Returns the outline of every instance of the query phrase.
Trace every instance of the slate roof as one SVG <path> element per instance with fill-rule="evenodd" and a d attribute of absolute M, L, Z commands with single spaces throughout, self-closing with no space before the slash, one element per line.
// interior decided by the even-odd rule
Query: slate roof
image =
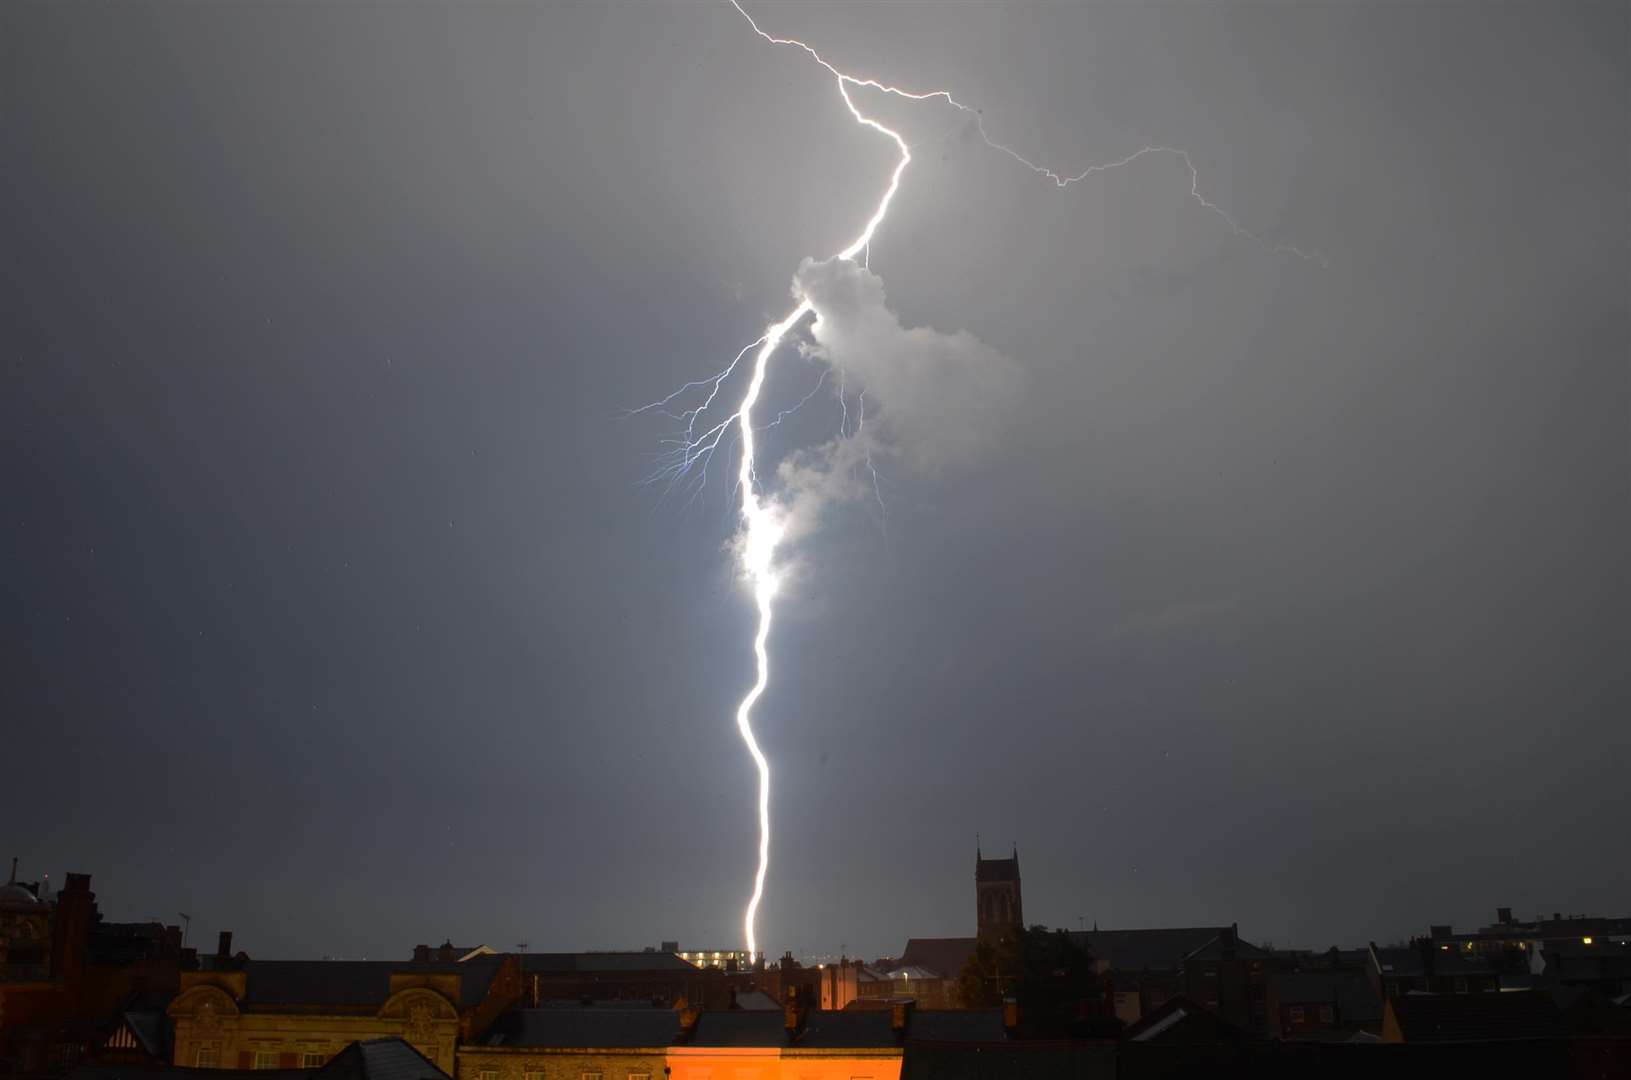
<path fill-rule="evenodd" d="M 1184 960 L 1222 958 L 1231 945 L 1227 944 L 1224 933 L 1220 932 L 1202 945 L 1184 956 Z M 1251 943 L 1239 939 L 1231 927 L 1227 932 L 1232 941 L 1233 957 L 1248 959 L 1269 957 L 1271 953 Z"/>
<path fill-rule="evenodd" d="M 917 965 L 903 965 L 886 972 L 886 977 L 892 980 L 897 978 L 909 980 L 914 979 L 929 979 L 941 977 L 941 973 L 936 970 L 930 969 Z M 952 974 L 960 974 L 960 971 Z"/>
<path fill-rule="evenodd" d="M 977 939 L 973 937 L 952 938 L 910 938 L 897 964 L 903 967 L 914 967 L 934 971 L 947 978 L 958 978 L 967 960 L 975 950 Z"/>
<path fill-rule="evenodd" d="M 1128 1027 L 1122 1035 L 1126 1041 L 1141 1043 L 1153 1042 L 1190 1045 L 1241 1044 L 1244 1040 L 1244 1032 L 1186 997 L 1178 994 Z"/>
<path fill-rule="evenodd" d="M 1541 993 L 1516 991 L 1461 994 L 1408 994 L 1388 1000 L 1387 1006 L 1393 1012 L 1405 1042 L 1451 1042 L 1563 1037 L 1568 1033 L 1561 1014 L 1549 997 Z"/>
<path fill-rule="evenodd" d="M 1001 1008 L 962 1010 L 927 1010 L 914 1008 L 908 1023 L 907 1038 L 912 1041 L 941 1042 L 1004 1042 L 1007 1038 Z"/>
<path fill-rule="evenodd" d="M 706 1047 L 771 1047 L 790 1046 L 808 1048 L 870 1048 L 891 1047 L 897 1044 L 892 1025 L 892 1013 L 887 1011 L 827 1011 L 813 1010 L 808 1013 L 804 1029 L 796 1039 L 789 1043 L 783 1012 L 735 1011 L 707 1011 L 701 1014 L 688 1045 Z"/>
<path fill-rule="evenodd" d="M 390 976 L 394 973 L 452 974 L 461 976 L 459 1008 L 468 1010 L 481 1002 L 502 962 L 501 957 L 476 957 L 462 963 L 422 963 L 394 961 L 247 961 L 244 966 L 247 977 L 245 1002 L 251 1009 L 295 1005 L 378 1007 L 390 996 Z"/>
<path fill-rule="evenodd" d="M 1117 930 L 1071 931 L 1069 935 L 1072 941 L 1088 950 L 1100 967 L 1123 971 L 1176 971 L 1183 958 L 1208 945 L 1222 933 L 1233 928 L 1216 926 Z M 1250 943 L 1238 941 L 1237 945 L 1243 949 Z"/>
<path fill-rule="evenodd" d="M 614 1048 L 666 1047 L 674 1042 L 680 1030 L 679 1014 L 674 1010 L 646 1008 L 536 1008 L 512 1010 L 503 1014 L 495 1021 L 486 1040 L 487 1045 L 547 1048 L 595 1047 Z M 782 1016 L 779 1010 L 774 1015 L 779 1026 Z"/>
<path fill-rule="evenodd" d="M 520 954 L 521 968 L 524 973 L 540 973 L 652 972 L 659 971 L 695 973 L 697 967 L 674 953 L 633 951 L 629 952 L 529 953 Z"/>
<path fill-rule="evenodd" d="M 1462 976 L 1492 973 L 1493 969 L 1488 959 L 1477 955 L 1470 955 L 1454 949 L 1443 949 L 1435 946 L 1432 950 L 1432 974 L 1436 976 Z M 1428 974 L 1423 954 L 1415 948 L 1380 947 L 1373 950 L 1382 975 L 1419 978 Z"/>
<path fill-rule="evenodd" d="M 168 1017 L 163 1011 L 127 1011 L 123 1016 L 123 1021 L 144 1051 L 155 1060 L 164 1061 L 170 1057 L 170 1034 Z"/>
<path fill-rule="evenodd" d="M 446 1073 L 400 1038 L 388 1037 L 378 1039 L 353 1042 L 323 1066 L 311 1073 L 311 1080 L 449 1080 Z"/>

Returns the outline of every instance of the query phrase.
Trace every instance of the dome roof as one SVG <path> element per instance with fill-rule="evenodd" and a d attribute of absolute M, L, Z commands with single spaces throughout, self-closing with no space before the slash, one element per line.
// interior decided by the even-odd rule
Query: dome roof
<path fill-rule="evenodd" d="M 0 907 L 14 910 L 19 907 L 33 907 L 40 906 L 42 902 L 33 891 L 16 881 L 17 860 L 14 858 L 12 862 L 11 876 L 7 883 L 0 887 Z"/>

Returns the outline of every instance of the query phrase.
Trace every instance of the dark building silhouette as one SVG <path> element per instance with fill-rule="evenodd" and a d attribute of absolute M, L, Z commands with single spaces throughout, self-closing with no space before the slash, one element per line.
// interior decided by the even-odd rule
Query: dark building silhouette
<path fill-rule="evenodd" d="M 979 942 L 993 944 L 1012 937 L 1024 926 L 1019 863 L 1016 846 L 1010 858 L 986 860 L 977 846 L 976 871 L 977 913 L 977 938 Z"/>

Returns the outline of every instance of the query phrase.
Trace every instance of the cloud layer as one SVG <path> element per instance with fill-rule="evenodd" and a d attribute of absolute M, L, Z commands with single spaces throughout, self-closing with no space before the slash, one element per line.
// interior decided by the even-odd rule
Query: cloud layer
<path fill-rule="evenodd" d="M 906 327 L 890 308 L 881 277 L 851 260 L 802 261 L 793 281 L 794 297 L 809 300 L 815 311 L 806 353 L 830 365 L 840 376 L 847 395 L 864 406 L 864 426 L 823 445 L 791 455 L 779 465 L 777 500 L 783 512 L 788 541 L 809 532 L 828 503 L 873 497 L 872 463 L 879 458 L 920 473 L 970 463 L 992 444 L 1014 413 L 1021 378 L 1017 363 L 965 331 L 944 332 L 930 327 Z"/>

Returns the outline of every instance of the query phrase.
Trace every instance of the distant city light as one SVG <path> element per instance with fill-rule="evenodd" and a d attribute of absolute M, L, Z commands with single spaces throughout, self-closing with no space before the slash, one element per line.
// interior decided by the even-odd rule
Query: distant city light
<path fill-rule="evenodd" d="M 1587 936 L 1582 938 L 1582 943 L 1585 945 L 1589 945 L 1593 944 L 1593 940 L 1591 936 Z"/>

